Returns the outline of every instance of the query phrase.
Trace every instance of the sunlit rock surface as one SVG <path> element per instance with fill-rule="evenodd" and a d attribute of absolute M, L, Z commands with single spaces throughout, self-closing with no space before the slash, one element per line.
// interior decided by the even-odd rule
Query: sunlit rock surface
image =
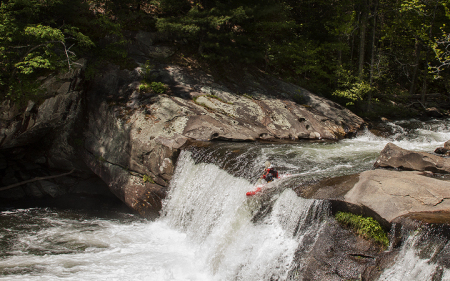
<path fill-rule="evenodd" d="M 160 65 L 150 70 L 142 68 L 125 70 L 113 65 L 105 65 L 89 84 L 83 82 L 85 60 L 81 60 L 74 70 L 67 73 L 42 78 L 42 88 L 46 98 L 41 104 L 30 102 L 24 112 L 7 103 L 2 104 L 0 135 L 0 149 L 14 149 L 38 144 L 44 152 L 38 160 L 52 168 L 63 170 L 82 170 L 88 168 L 97 174 L 109 187 L 112 192 L 130 207 L 145 216 L 159 211 L 173 173 L 180 148 L 194 141 L 230 140 L 235 141 L 321 139 L 337 140 L 354 134 L 363 123 L 362 119 L 339 105 L 299 87 L 263 74 L 243 70 L 238 73 L 223 73 L 220 81 L 205 73 L 171 65 Z M 139 91 L 139 87 L 145 77 L 168 85 L 168 91 L 162 95 L 150 91 Z"/>
<path fill-rule="evenodd" d="M 391 168 L 407 170 L 424 171 L 429 171 L 435 173 L 450 173 L 450 160 L 446 158 L 428 153 L 422 152 L 409 151 L 401 148 L 389 142 L 381 152 L 379 156 L 374 165 L 375 168 Z"/>
<path fill-rule="evenodd" d="M 98 77 L 88 93 L 88 126 L 85 133 L 85 161 L 110 187 L 114 193 L 131 207 L 145 216 L 151 210 L 157 212 L 161 206 L 158 199 L 163 197 L 172 176 L 179 151 L 181 147 L 191 141 L 229 140 L 234 141 L 320 139 L 339 139 L 355 133 L 363 123 L 362 119 L 335 103 L 315 95 L 295 85 L 286 83 L 262 74 L 257 77 L 249 74 L 238 81 L 231 81 L 232 89 L 223 84 L 217 83 L 211 76 L 201 73 L 190 73 L 181 67 L 167 66 L 153 71 L 153 77 L 171 87 L 166 94 L 143 93 L 138 90 L 143 73 L 142 69 L 122 70 L 114 66 L 108 66 Z"/>
<path fill-rule="evenodd" d="M 315 184 L 300 187 L 296 190 L 299 195 L 307 198 L 324 199 L 331 200 L 336 210 L 343 210 L 374 217 L 388 228 L 392 222 L 402 217 L 412 218 L 429 223 L 450 223 L 450 180 L 446 173 L 450 164 L 450 159 L 423 152 L 408 151 L 390 143 L 385 146 L 373 167 L 384 167 L 378 169 L 366 171 L 359 174 L 345 176 L 323 180 Z"/>
<path fill-rule="evenodd" d="M 367 206 L 389 222 L 391 222 L 397 217 L 412 213 L 425 212 L 433 212 L 450 211 L 450 181 L 445 181 L 425 176 L 421 172 L 413 171 L 405 171 L 373 170 L 371 171 L 366 171 L 360 174 L 359 181 L 345 196 L 345 201 L 355 204 Z"/>

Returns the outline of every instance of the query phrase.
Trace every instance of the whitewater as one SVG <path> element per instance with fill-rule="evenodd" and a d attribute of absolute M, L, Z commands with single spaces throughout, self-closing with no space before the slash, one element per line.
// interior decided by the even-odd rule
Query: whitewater
<path fill-rule="evenodd" d="M 367 130 L 355 137 L 337 142 L 303 142 L 284 144 L 262 143 L 218 143 L 206 148 L 194 148 L 181 151 L 172 181 L 159 218 L 155 220 L 146 220 L 129 213 L 110 210 L 108 214 L 89 211 L 59 210 L 48 208 L 10 209 L 1 211 L 0 280 L 222 280 L 302 280 L 302 275 L 296 271 L 306 259 L 325 223 L 332 219 L 327 202 L 298 197 L 292 188 L 302 183 L 332 177 L 357 173 L 371 168 L 376 158 L 387 143 L 391 142 L 405 149 L 430 152 L 450 139 L 450 120 L 425 122 L 409 120 L 387 124 L 392 132 L 388 138 L 373 135 Z M 399 257 L 394 264 L 383 272 L 379 280 L 431 280 L 437 266 L 430 255 L 424 258 L 417 253 L 421 233 L 415 233 L 403 245 Z M 293 175 L 274 184 L 273 192 L 267 197 L 246 197 L 245 192 L 252 190 L 264 167 L 264 161 L 270 161 L 281 172 Z M 441 280 L 450 280 L 450 272 L 443 268 Z"/>

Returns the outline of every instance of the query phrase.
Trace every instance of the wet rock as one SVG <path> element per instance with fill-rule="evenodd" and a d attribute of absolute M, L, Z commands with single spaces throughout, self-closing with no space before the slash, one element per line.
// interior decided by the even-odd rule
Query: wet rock
<path fill-rule="evenodd" d="M 436 148 L 434 152 L 437 154 L 445 154 L 449 155 L 450 153 L 450 141 L 448 141 L 444 143 L 444 147 L 440 147 Z"/>
<path fill-rule="evenodd" d="M 407 170 L 424 171 L 430 171 L 434 173 L 450 173 L 450 159 L 445 158 L 428 153 L 423 152 L 419 152 L 409 151 L 401 148 L 389 142 L 381 152 L 379 156 L 374 165 L 375 168 L 391 168 Z"/>
<path fill-rule="evenodd" d="M 377 267 L 381 260 L 387 259 L 382 246 L 377 244 L 372 241 L 364 239 L 356 234 L 351 230 L 343 227 L 337 223 L 334 219 L 331 219 L 323 228 L 318 235 L 317 239 L 311 250 L 306 256 L 311 257 L 305 262 L 301 262 L 302 257 L 299 251 L 293 261 L 301 266 L 290 271 L 289 276 L 292 280 L 370 280 L 380 272 L 383 268 Z M 373 270 L 374 268 L 379 270 Z"/>
<path fill-rule="evenodd" d="M 39 183 L 43 192 L 48 195 L 54 198 L 58 196 L 66 193 L 60 186 L 52 182 L 43 180 L 41 181 L 39 181 Z"/>
<path fill-rule="evenodd" d="M 309 185 L 300 186 L 295 189 L 296 193 L 300 196 L 304 198 L 321 199 L 330 199 L 343 200 L 345 195 L 359 180 L 359 174 L 355 174 L 353 175 L 348 175 L 332 178 L 325 179 L 313 184 Z"/>
<path fill-rule="evenodd" d="M 444 148 L 448 150 L 450 150 L 450 140 L 444 143 Z"/>
<path fill-rule="evenodd" d="M 431 107 L 433 108 L 426 108 L 425 112 L 428 117 L 437 118 L 442 118 L 444 116 L 442 112 L 437 108 L 435 107 Z"/>
<path fill-rule="evenodd" d="M 443 147 L 439 147 L 437 148 L 436 148 L 434 152 L 437 154 L 446 154 L 448 151 L 449 150 Z"/>
<path fill-rule="evenodd" d="M 374 170 L 372 171 L 366 171 L 360 174 L 360 180 L 344 197 L 345 201 L 357 205 L 363 205 L 371 209 L 388 222 L 392 222 L 396 218 L 408 214 L 422 212 L 433 212 L 450 211 L 450 182 L 424 176 L 422 173 L 415 171 L 404 171 Z"/>

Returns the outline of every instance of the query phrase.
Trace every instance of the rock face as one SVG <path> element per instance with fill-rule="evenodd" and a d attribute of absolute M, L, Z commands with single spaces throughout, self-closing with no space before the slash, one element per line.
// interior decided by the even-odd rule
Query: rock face
<path fill-rule="evenodd" d="M 413 217 L 428 222 L 450 222 L 450 180 L 444 176 L 450 166 L 450 159 L 423 152 L 415 152 L 402 149 L 389 142 L 382 151 L 374 166 L 392 169 L 378 169 L 366 171 L 359 174 L 324 180 L 317 184 L 298 188 L 297 193 L 305 198 L 326 199 L 331 201 L 335 211 L 343 210 L 371 216 L 381 222 L 386 228 L 390 227 L 391 223 L 403 217 Z M 433 172 L 440 172 L 438 175 Z"/>
<path fill-rule="evenodd" d="M 380 156 L 377 160 L 374 165 L 375 168 L 393 168 L 407 170 L 424 171 L 428 171 L 436 173 L 450 173 L 450 161 L 445 158 L 431 154 L 422 152 L 415 152 L 406 150 L 399 147 L 389 142 L 381 152 Z"/>
<path fill-rule="evenodd" d="M 42 79 L 42 88 L 46 93 L 47 98 L 41 105 L 30 102 L 24 113 L 7 103 L 2 104 L 0 135 L 0 150 L 38 146 L 42 151 L 36 154 L 35 160 L 51 168 L 62 170 L 91 170 L 100 177 L 114 194 L 134 210 L 147 217 L 157 214 L 170 183 L 180 148 L 194 141 L 228 140 L 233 141 L 321 139 L 339 139 L 355 133 L 363 123 L 362 119 L 337 104 L 313 94 L 295 85 L 283 82 L 263 74 L 242 71 L 239 75 L 228 75 L 220 84 L 209 75 L 170 65 L 161 65 L 151 70 L 140 68 L 125 71 L 114 65 L 105 66 L 87 87 L 81 87 L 82 74 L 85 61 L 79 61 L 79 67 L 68 73 Z M 137 44 L 132 51 L 135 56 L 148 59 L 153 47 L 153 35 L 141 32 L 136 35 Z M 138 91 L 144 77 L 152 77 L 153 81 L 169 85 L 166 94 Z"/>
<path fill-rule="evenodd" d="M 143 75 L 141 68 L 130 72 L 110 65 L 95 82 L 88 94 L 88 127 L 85 132 L 85 163 L 109 185 L 111 190 L 129 206 L 144 216 L 150 216 L 161 209 L 161 201 L 169 185 L 180 148 L 191 141 L 204 141 L 219 140 L 244 141 L 287 139 L 291 140 L 304 139 L 339 139 L 355 132 L 362 125 L 363 120 L 335 103 L 316 96 L 299 87 L 268 77 L 245 77 L 244 81 L 233 83 L 234 90 L 218 84 L 209 76 L 201 73 L 191 74 L 178 66 L 168 66 L 154 71 L 153 76 L 171 87 L 167 94 L 139 93 L 138 88 Z M 302 104 L 294 102 L 292 96 L 301 96 Z M 249 94 L 238 94 L 244 92 Z"/>
<path fill-rule="evenodd" d="M 102 198 L 115 198 L 108 188 L 93 172 L 88 169 L 79 156 L 82 149 L 82 121 L 85 113 L 83 104 L 84 92 L 82 85 L 83 74 L 86 60 L 78 60 L 71 71 L 41 78 L 41 85 L 42 95 L 45 99 L 40 104 L 30 101 L 24 111 L 20 111 L 13 103 L 5 102 L 0 105 L 0 187 L 6 187 L 37 178 L 57 176 L 58 177 L 47 180 L 34 181 L 9 189 L 1 190 L 0 195 L 0 202 L 8 205 L 32 197 L 31 204 L 44 201 L 49 204 L 59 204 L 66 206 L 74 203 L 85 206 L 85 202 L 81 202 L 81 198 L 93 197 Z M 77 171 L 62 177 L 58 176 L 71 170 Z"/>
<path fill-rule="evenodd" d="M 373 210 L 390 223 L 396 218 L 402 216 L 413 213 L 450 211 L 450 181 L 445 181 L 425 176 L 421 172 L 413 171 L 405 171 L 401 172 L 386 170 L 373 170 L 361 173 L 358 182 L 345 196 L 345 201 L 349 203 L 360 205 L 364 205 Z"/>
<path fill-rule="evenodd" d="M 303 278 L 301 280 L 376 280 L 376 276 L 383 270 L 379 265 L 380 261 L 388 259 L 384 255 L 382 246 L 373 243 L 361 237 L 356 235 L 349 229 L 342 228 L 336 221 L 330 220 L 318 235 L 318 237 L 312 249 L 308 254 L 308 257 L 314 257 L 308 259 L 304 266 L 297 269 Z M 293 273 L 291 280 L 296 280 Z M 296 260 L 302 258 L 301 256 L 296 256 Z"/>
<path fill-rule="evenodd" d="M 7 101 L 0 106 L 0 110 L 3 114 L 0 118 L 0 149 L 7 149 L 26 146 L 30 146 L 39 142 L 44 144 L 48 150 L 47 156 L 44 162 L 48 163 L 50 167 L 54 167 L 62 169 L 70 169 L 74 168 L 71 159 L 74 152 L 73 146 L 69 145 L 74 129 L 83 111 L 81 106 L 82 96 L 82 90 L 80 86 L 80 75 L 84 68 L 86 61 L 81 60 L 74 64 L 75 68 L 72 71 L 54 76 L 44 78 L 41 88 L 44 92 L 43 96 L 47 98 L 39 106 L 30 100 L 27 107 L 24 112 L 19 112 L 15 105 L 11 104 Z"/>

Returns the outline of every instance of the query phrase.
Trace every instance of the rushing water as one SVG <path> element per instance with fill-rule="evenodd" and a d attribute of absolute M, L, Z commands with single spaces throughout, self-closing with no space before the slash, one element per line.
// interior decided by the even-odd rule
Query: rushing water
<path fill-rule="evenodd" d="M 387 143 L 392 142 L 405 149 L 430 152 L 450 139 L 450 120 L 425 122 L 411 120 L 387 124 L 392 134 L 389 138 L 378 137 L 367 131 L 354 138 L 336 142 L 301 142 L 288 144 L 238 143 L 219 143 L 206 148 L 197 148 L 182 152 L 160 218 L 154 221 L 144 220 L 134 215 L 113 210 L 78 211 L 42 208 L 3 210 L 0 214 L 1 236 L 0 280 L 227 280 L 286 280 L 294 267 L 303 262 L 301 257 L 294 266 L 294 257 L 299 251 L 306 256 L 329 216 L 328 205 L 321 201 L 299 198 L 289 187 L 308 181 L 360 172 L 371 168 L 376 158 Z M 422 235 L 415 233 L 403 245 L 399 257 L 394 264 L 383 272 L 379 280 L 431 280 L 436 268 L 441 267 L 430 256 L 422 257 L 418 241 Z M 280 172 L 291 176 L 273 184 L 277 191 L 264 201 L 246 197 L 245 193 L 252 189 L 267 160 L 274 164 Z M 441 280 L 450 280 L 450 273 L 446 268 L 440 268 Z M 439 249 L 448 249 L 445 243 Z"/>

